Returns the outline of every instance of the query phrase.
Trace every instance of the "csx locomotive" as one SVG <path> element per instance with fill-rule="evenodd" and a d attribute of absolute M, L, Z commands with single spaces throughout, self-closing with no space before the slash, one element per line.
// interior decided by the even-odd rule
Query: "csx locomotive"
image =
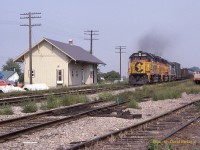
<path fill-rule="evenodd" d="M 136 52 L 138 53 L 133 53 L 130 57 L 128 73 L 129 77 L 129 83 L 132 84 L 142 84 L 158 82 L 165 82 L 177 80 L 181 79 L 184 76 L 187 76 L 185 78 L 189 77 L 186 75 L 186 71 L 188 73 L 186 69 L 182 70 L 181 71 L 180 64 L 176 62 L 170 62 L 160 57 L 153 54 L 141 51 Z M 182 71 L 185 74 L 181 75 Z"/>

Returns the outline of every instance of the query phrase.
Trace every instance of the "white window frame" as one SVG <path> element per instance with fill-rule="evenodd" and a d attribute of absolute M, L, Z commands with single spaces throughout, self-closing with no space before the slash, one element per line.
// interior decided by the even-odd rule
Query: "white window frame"
<path fill-rule="evenodd" d="M 59 84 L 63 84 L 64 82 L 64 70 L 62 69 L 57 69 L 56 72 L 56 83 Z M 61 80 L 60 78 L 61 76 Z M 60 73 L 62 74 L 59 74 Z"/>

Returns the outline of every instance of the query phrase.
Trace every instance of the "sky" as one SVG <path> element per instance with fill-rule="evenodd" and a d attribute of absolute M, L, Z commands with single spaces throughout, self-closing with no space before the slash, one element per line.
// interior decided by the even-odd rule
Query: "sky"
<path fill-rule="evenodd" d="M 182 68 L 195 66 L 200 67 L 200 0 L 72 0 L 41 0 L 22 0 L 18 1 L 8 0 L 1 0 L 0 11 L 0 69 L 4 65 L 9 58 L 15 58 L 29 48 L 28 41 L 28 27 L 20 26 L 20 24 L 28 24 L 28 19 L 20 19 L 20 14 L 31 12 L 41 12 L 41 18 L 34 19 L 32 20 L 33 24 L 41 23 L 41 26 L 32 28 L 32 44 L 34 45 L 44 37 L 63 42 L 68 42 L 69 39 L 73 39 L 73 43 L 89 51 L 90 47 L 90 41 L 83 39 L 89 37 L 83 34 L 85 30 L 98 30 L 99 35 L 93 36 L 98 39 L 93 42 L 93 54 L 108 65 L 105 66 L 99 65 L 101 72 L 107 72 L 113 70 L 119 72 L 119 53 L 115 53 L 120 50 L 114 49 L 118 46 L 126 46 L 126 49 L 123 49 L 122 60 L 122 75 L 127 75 L 129 56 L 133 53 L 141 50 L 154 53 L 170 61 L 174 61 L 180 63 Z"/>

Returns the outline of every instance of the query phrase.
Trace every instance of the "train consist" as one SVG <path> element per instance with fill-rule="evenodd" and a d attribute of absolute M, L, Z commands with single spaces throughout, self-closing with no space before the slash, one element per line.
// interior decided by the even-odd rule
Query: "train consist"
<path fill-rule="evenodd" d="M 138 53 L 134 53 L 128 58 L 130 59 L 129 64 L 128 74 L 129 76 L 129 83 L 134 85 L 137 84 L 142 84 L 160 82 L 166 82 L 183 79 L 189 78 L 191 76 L 189 70 L 185 68 L 183 69 L 181 69 L 181 67 L 179 63 L 175 62 L 170 62 L 160 57 L 153 54 L 141 51 L 136 52 Z"/>

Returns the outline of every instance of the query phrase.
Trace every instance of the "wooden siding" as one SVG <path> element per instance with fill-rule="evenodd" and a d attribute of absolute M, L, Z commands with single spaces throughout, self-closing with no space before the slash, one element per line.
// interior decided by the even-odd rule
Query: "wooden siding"
<path fill-rule="evenodd" d="M 95 64 L 84 63 L 72 61 L 69 64 L 69 86 L 73 86 L 85 84 L 88 85 L 93 84 L 93 78 L 90 77 L 90 69 L 92 65 L 94 72 L 94 84 L 98 83 L 97 82 L 97 74 L 96 76 L 97 70 L 97 65 Z M 84 79 L 82 83 L 82 68 L 83 69 L 83 73 Z M 72 73 L 73 70 L 73 75 Z"/>
<path fill-rule="evenodd" d="M 94 72 L 94 84 L 98 83 L 97 82 L 97 65 L 95 64 L 86 63 L 82 62 L 76 62 L 57 49 L 57 48 L 45 41 L 33 48 L 32 57 L 32 69 L 34 72 L 34 77 L 32 78 L 33 84 L 36 83 L 44 83 L 48 86 L 50 87 L 54 87 L 58 86 L 57 83 L 57 76 L 56 71 L 59 70 L 63 70 L 64 74 L 64 81 L 62 85 L 63 86 L 75 86 L 82 85 L 82 70 L 83 68 L 84 80 L 84 84 L 93 84 L 93 79 L 90 75 L 91 69 L 92 68 Z M 29 54 L 25 54 L 27 55 L 24 55 L 24 78 L 25 84 L 29 84 L 30 83 L 29 74 Z M 72 70 L 73 72 L 73 77 L 72 74 Z"/>
<path fill-rule="evenodd" d="M 64 81 L 63 86 L 68 86 L 68 66 L 69 58 L 64 54 L 58 50 L 50 44 L 45 41 L 41 43 L 38 46 L 33 49 L 32 58 L 32 69 L 34 72 L 33 83 L 44 83 L 48 85 L 50 87 L 55 87 L 57 86 L 56 82 L 57 80 L 56 71 L 57 69 L 62 70 L 64 70 Z M 28 55 L 29 54 L 25 55 L 24 67 L 25 73 L 24 72 L 25 83 L 29 83 L 30 82 L 29 75 L 29 59 Z"/>

